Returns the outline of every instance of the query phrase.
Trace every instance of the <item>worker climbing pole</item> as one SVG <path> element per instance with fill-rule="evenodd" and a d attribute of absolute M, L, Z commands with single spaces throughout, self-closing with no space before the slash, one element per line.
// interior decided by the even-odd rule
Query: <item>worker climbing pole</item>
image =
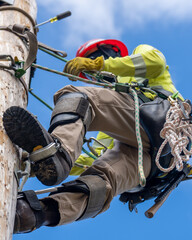
<path fill-rule="evenodd" d="M 24 35 L 24 38 L 29 38 L 30 34 L 26 33 L 26 25 L 32 33 L 34 33 L 34 29 L 37 10 L 36 1 L 34 0 L 17 0 L 13 1 L 0 1 L 0 55 L 0 122 L 0 177 L 1 190 L 0 197 L 0 240 L 7 240 L 12 239 L 12 235 L 15 215 L 19 173 L 18 171 L 19 167 L 19 160 L 21 153 L 16 149 L 8 138 L 3 129 L 2 122 L 2 116 L 4 111 L 10 106 L 14 104 L 26 108 L 27 104 L 27 88 L 29 83 L 30 69 L 26 65 L 26 74 L 18 80 L 15 76 L 15 71 L 12 69 L 8 69 L 8 66 L 13 65 L 16 59 L 25 61 L 27 59 L 30 49 L 22 40 L 21 35 Z M 25 27 L 25 28 L 19 30 L 11 27 L 15 24 L 19 24 Z M 10 26 L 10 28 L 6 27 Z"/>
<path fill-rule="evenodd" d="M 119 98 L 126 107 L 130 104 L 132 111 L 127 111 L 114 115 L 109 103 L 105 104 L 106 99 L 102 99 L 100 88 L 95 88 L 102 104 L 107 105 L 110 113 L 120 120 L 125 113 L 125 120 L 129 119 L 130 123 L 125 125 L 135 126 L 132 139 L 126 132 L 125 138 L 127 142 L 133 141 L 131 145 L 126 147 L 126 155 L 119 147 L 118 154 L 128 157 L 128 152 L 136 150 L 131 148 L 137 144 L 138 148 L 137 157 L 130 159 L 135 165 L 135 159 L 137 158 L 138 177 L 133 184 L 128 183 L 129 176 L 119 173 L 125 185 L 119 188 L 116 192 L 122 193 L 120 199 L 123 203 L 129 202 L 129 210 L 136 209 L 137 204 L 156 196 L 155 205 L 144 214 L 151 219 L 172 191 L 182 180 L 191 179 L 192 171 L 192 166 L 186 163 L 192 154 L 191 144 L 192 140 L 191 111 L 191 104 L 189 100 L 184 101 L 177 91 L 169 92 L 162 88 L 151 88 L 145 72 L 146 64 L 141 61 L 142 71 L 135 66 L 135 77 L 143 75 L 143 82 L 132 81 L 125 83 L 118 82 L 115 73 L 108 73 L 109 69 L 103 68 L 107 63 L 101 55 L 97 59 L 77 58 L 68 62 L 64 59 L 66 53 L 51 48 L 41 43 L 37 42 L 36 31 L 39 26 L 62 19 L 72 14 L 68 11 L 37 25 L 35 21 L 36 13 L 36 2 L 32 0 L 12 0 L 7 1 L 0 1 L 0 79 L 1 92 L 0 109 L 0 148 L 1 153 L 0 160 L 1 187 L 0 202 L 0 239 L 11 239 L 13 230 L 17 192 L 19 188 L 18 201 L 14 233 L 29 232 L 45 225 L 53 225 L 66 221 L 59 212 L 59 201 L 55 205 L 56 193 L 62 193 L 67 202 L 72 204 L 73 198 L 66 197 L 68 193 L 82 193 L 85 200 L 80 203 L 82 212 L 76 211 L 73 221 L 95 216 L 102 211 L 112 199 L 113 191 L 107 198 L 107 176 L 117 158 L 111 154 L 99 161 L 90 167 L 78 163 L 78 167 L 89 168 L 79 179 L 52 189 L 46 189 L 47 193 L 51 191 L 53 196 L 49 196 L 47 200 L 39 200 L 33 190 L 22 192 L 22 186 L 19 182 L 20 178 L 26 174 L 30 175 L 30 168 L 26 171 L 21 171 L 20 161 L 22 153 L 20 148 L 13 147 L 11 141 L 28 152 L 25 161 L 26 165 L 31 162 L 36 177 L 47 186 L 56 185 L 62 182 L 69 174 L 73 157 L 69 156 L 66 145 L 62 146 L 62 142 L 57 137 L 62 131 L 56 132 L 56 128 L 62 126 L 65 133 L 69 123 L 73 124 L 79 121 L 82 129 L 79 129 L 81 133 L 80 140 L 74 138 L 74 145 L 79 144 L 77 153 L 74 155 L 79 155 L 84 141 L 89 144 L 89 140 L 84 139 L 84 133 L 89 127 L 92 117 L 90 105 L 99 114 L 96 104 L 94 105 L 94 95 L 85 88 L 83 92 L 75 92 L 72 86 L 65 87 L 61 96 L 56 100 L 55 109 L 52 115 L 51 125 L 48 132 L 42 128 L 38 120 L 25 110 L 27 104 L 29 92 L 51 109 L 48 105 L 35 95 L 30 88 L 30 66 L 68 77 L 72 81 L 81 81 L 103 87 L 109 99 Z M 34 63 L 38 48 L 54 56 L 67 63 L 63 72 L 43 67 Z M 145 140 L 144 132 L 140 131 L 140 120 L 142 120 L 143 128 L 149 132 L 152 161 L 143 149 L 149 142 Z M 156 120 L 157 112 L 163 106 L 167 112 L 166 121 L 163 129 Z M 156 161 L 156 166 L 147 177 L 145 175 L 143 158 L 152 162 Z M 157 50 L 149 46 L 161 68 L 165 63 L 163 55 Z M 110 168 L 106 169 L 101 178 L 99 170 L 101 161 L 105 162 L 105 158 L 111 158 Z M 124 137 L 124 129 L 121 133 L 119 128 L 115 129 L 111 121 L 111 133 L 118 137 Z M 40 145 L 36 141 L 36 135 L 31 134 L 35 131 L 43 133 Z M 23 203 L 35 218 L 28 217 L 28 211 L 23 218 Z M 168 143 L 171 148 L 167 150 L 166 154 L 161 154 Z M 112 52 L 117 56 L 119 48 L 112 47 Z M 111 189 L 115 188 L 115 180 L 108 183 Z M 169 158 L 165 164 L 160 163 L 164 156 Z M 151 134 L 150 129 L 158 130 L 158 135 Z M 129 169 L 126 159 L 122 158 L 122 163 Z M 108 48 L 101 52 L 108 57 L 112 55 L 107 54 Z M 86 153 L 95 160 L 99 156 Z M 110 117 L 103 117 L 104 121 L 108 124 Z M 165 141 L 160 145 L 162 139 L 159 140 L 159 132 Z M 135 63 L 135 56 L 130 55 L 131 61 Z M 144 93 L 155 95 L 149 99 Z M 79 72 L 83 72 L 85 78 L 79 77 Z M 30 125 L 28 120 L 35 122 L 36 126 Z M 155 121 L 151 117 L 149 122 L 148 116 L 155 116 Z M 160 120 L 165 123 L 164 114 Z M 173 160 L 173 164 L 170 169 L 168 167 Z M 28 142 L 35 146 L 28 147 Z M 148 128 L 149 123 L 155 126 Z M 4 133 L 4 127 L 9 137 Z M 116 170 L 114 166 L 114 180 Z M 102 49 L 98 44 L 98 50 Z M 124 94 L 123 98 L 119 92 Z M 178 171 L 174 171 L 175 166 Z M 104 202 L 108 198 L 108 203 Z M 104 74 L 103 69 L 107 70 Z M 132 133 L 129 128 L 126 129 Z M 32 222 L 28 223 L 32 218 Z"/>

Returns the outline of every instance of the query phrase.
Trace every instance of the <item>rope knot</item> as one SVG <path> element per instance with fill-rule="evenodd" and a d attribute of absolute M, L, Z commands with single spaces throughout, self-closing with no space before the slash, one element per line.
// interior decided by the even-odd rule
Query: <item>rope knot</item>
<path fill-rule="evenodd" d="M 186 102 L 179 103 L 178 101 L 173 101 L 175 102 L 171 102 L 171 106 L 166 115 L 166 121 L 163 128 L 160 133 L 160 135 L 164 140 L 159 149 L 155 160 L 157 166 L 161 171 L 165 172 L 169 172 L 175 168 L 175 166 L 178 171 L 183 171 L 183 162 L 187 162 L 192 154 L 192 147 L 188 150 L 189 146 L 192 142 L 192 124 L 184 119 L 189 118 L 189 116 L 191 112 L 191 106 Z M 167 143 L 170 145 L 171 149 L 171 153 L 173 156 L 173 160 L 174 160 L 172 164 L 169 168 L 164 168 L 160 165 L 159 160 L 161 156 L 161 153 L 163 149 Z"/>

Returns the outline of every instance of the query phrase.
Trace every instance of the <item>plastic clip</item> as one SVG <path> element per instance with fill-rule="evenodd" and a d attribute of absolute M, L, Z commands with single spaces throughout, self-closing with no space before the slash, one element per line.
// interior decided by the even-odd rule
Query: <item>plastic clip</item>
<path fill-rule="evenodd" d="M 24 67 L 24 62 L 23 61 L 19 61 L 17 57 L 15 57 L 15 66 L 14 64 L 15 76 L 16 78 L 20 78 L 27 72 L 23 69 Z"/>
<path fill-rule="evenodd" d="M 122 92 L 129 93 L 130 85 L 122 83 L 116 83 L 115 86 L 115 91 L 120 92 Z"/>

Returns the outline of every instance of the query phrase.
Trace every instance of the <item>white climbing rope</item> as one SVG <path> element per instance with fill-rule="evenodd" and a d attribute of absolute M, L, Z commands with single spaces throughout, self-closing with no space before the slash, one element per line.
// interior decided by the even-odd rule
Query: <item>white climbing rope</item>
<path fill-rule="evenodd" d="M 186 102 L 182 102 L 183 106 L 183 110 L 179 105 L 178 101 L 171 99 L 171 104 L 170 108 L 167 113 L 166 117 L 166 121 L 163 128 L 160 133 L 160 135 L 164 140 L 158 151 L 155 161 L 157 166 L 161 171 L 165 172 L 169 172 L 175 168 L 175 166 L 178 171 L 182 171 L 183 167 L 183 162 L 187 162 L 192 154 L 192 147 L 189 148 L 191 149 L 187 149 L 190 143 L 191 145 L 192 141 L 192 124 L 188 121 L 186 120 L 186 116 L 189 117 L 191 110 L 191 109 L 190 105 Z M 159 161 L 161 154 L 162 151 L 164 147 L 168 142 L 171 148 L 171 153 L 173 156 L 173 161 L 170 167 L 166 168 L 164 168 L 160 165 Z"/>
<path fill-rule="evenodd" d="M 138 145 L 138 169 L 140 184 L 143 188 L 146 184 L 146 180 L 144 172 L 143 163 L 143 147 L 142 140 L 140 132 L 140 125 L 139 108 L 139 103 L 138 96 L 136 92 L 133 88 L 130 88 L 130 92 L 133 94 L 135 105 L 135 127 L 136 137 Z"/>

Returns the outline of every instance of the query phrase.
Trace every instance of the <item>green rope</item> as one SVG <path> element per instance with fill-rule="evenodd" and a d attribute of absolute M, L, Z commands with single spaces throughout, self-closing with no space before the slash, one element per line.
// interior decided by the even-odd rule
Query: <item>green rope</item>
<path fill-rule="evenodd" d="M 60 60 L 66 63 L 68 62 L 68 60 L 60 56 L 59 55 L 49 51 L 50 50 L 48 50 L 44 48 L 39 46 L 38 48 L 42 51 Z M 103 80 L 103 76 L 99 74 L 96 74 L 96 77 L 93 73 L 84 71 L 82 72 L 85 73 L 89 76 L 97 79 L 97 81 Z"/>
<path fill-rule="evenodd" d="M 79 168 L 81 168 L 85 170 L 89 168 L 91 166 L 87 165 L 86 165 L 75 162 L 74 165 L 75 166 Z"/>
<path fill-rule="evenodd" d="M 75 81 L 79 80 L 80 81 L 90 84 L 92 84 L 100 86 L 107 88 L 113 88 L 114 86 L 112 84 L 102 83 L 86 79 L 69 74 L 55 70 L 44 67 L 33 63 L 32 66 L 32 67 L 41 69 L 42 70 L 43 70 L 54 73 L 64 76 L 68 77 L 70 80 Z M 31 89 L 29 89 L 30 94 L 32 95 L 38 100 L 52 111 L 53 109 L 52 107 L 39 97 L 31 91 L 33 90 Z M 61 60 L 66 61 L 68 61 L 63 58 L 61 58 Z M 49 53 L 49 54 L 54 55 L 56 54 Z"/>
<path fill-rule="evenodd" d="M 43 104 L 52 111 L 53 111 L 53 108 L 43 100 L 31 91 L 33 90 L 31 89 L 27 90 L 29 91 L 32 96 L 33 96 Z"/>
<path fill-rule="evenodd" d="M 89 152 L 83 147 L 82 150 L 83 152 L 87 154 L 87 155 L 95 160 L 97 160 L 97 157 L 92 154 Z"/>
<path fill-rule="evenodd" d="M 139 102 L 137 94 L 135 90 L 132 89 L 134 88 L 130 88 L 130 92 L 133 94 L 135 103 L 135 126 L 136 136 L 138 144 L 138 169 L 140 184 L 143 188 L 146 184 L 146 180 L 143 167 L 143 148 L 141 136 L 140 131 L 139 108 Z"/>
<path fill-rule="evenodd" d="M 86 79 L 70 74 L 62 72 L 52 69 L 38 65 L 33 63 L 32 66 L 32 67 L 36 68 L 50 72 L 60 75 L 67 77 L 72 81 L 76 81 L 78 80 L 86 83 L 95 85 L 104 87 L 105 88 L 111 88 L 111 89 L 115 87 L 113 84 L 103 83 L 98 82 Z"/>

